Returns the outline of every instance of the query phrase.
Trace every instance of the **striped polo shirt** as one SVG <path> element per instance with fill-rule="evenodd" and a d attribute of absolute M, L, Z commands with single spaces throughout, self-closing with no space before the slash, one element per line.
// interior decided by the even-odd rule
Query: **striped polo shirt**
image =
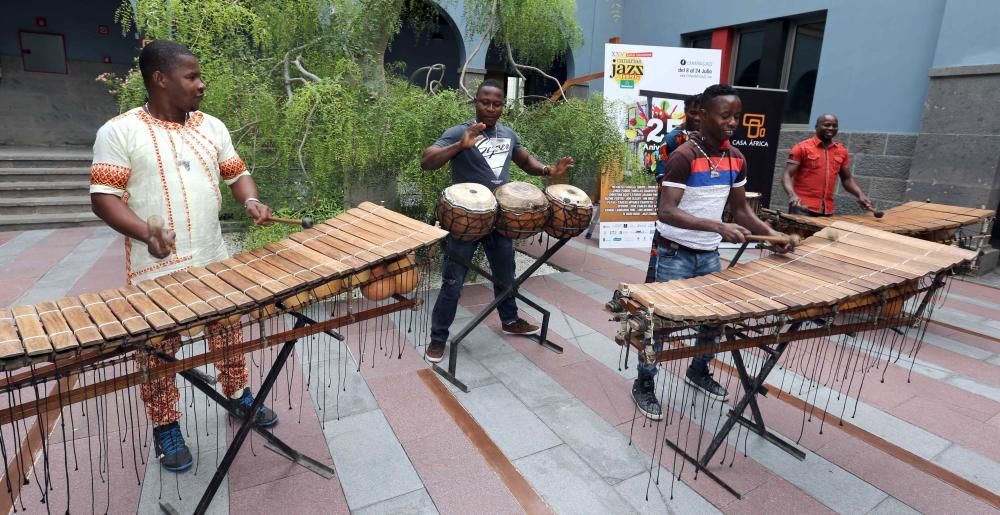
<path fill-rule="evenodd" d="M 678 188 L 684 191 L 678 207 L 692 216 L 713 220 L 721 220 L 731 189 L 745 186 L 747 176 L 745 159 L 738 149 L 724 142 L 721 148 L 713 149 L 706 145 L 698 133 L 692 132 L 688 140 L 671 153 L 666 164 L 666 172 L 660 186 L 667 188 Z M 698 250 L 715 250 L 723 239 L 718 233 L 685 229 L 670 225 L 658 220 L 657 229 L 660 235 L 681 245 Z"/>

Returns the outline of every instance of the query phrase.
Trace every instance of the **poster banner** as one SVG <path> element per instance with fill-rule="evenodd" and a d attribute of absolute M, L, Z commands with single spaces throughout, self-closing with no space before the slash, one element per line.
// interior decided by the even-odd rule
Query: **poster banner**
<path fill-rule="evenodd" d="M 747 191 L 761 193 L 761 207 L 769 207 L 772 190 L 780 131 L 783 118 L 786 94 L 785 90 L 737 87 L 743 107 L 742 119 L 730 143 L 739 149 L 746 158 L 748 174 Z"/>
<path fill-rule="evenodd" d="M 620 129 L 625 140 L 630 143 L 635 153 L 634 159 L 629 160 L 629 169 L 616 168 L 601 175 L 601 204 L 600 247 L 607 248 L 648 247 L 655 231 L 656 207 L 656 188 L 651 175 L 666 162 L 666 135 L 684 121 L 684 99 L 719 81 L 721 65 L 721 51 L 712 49 L 679 48 L 636 45 L 606 44 L 605 51 L 604 97 L 609 106 L 609 114 Z M 622 183 L 625 175 L 649 175 L 648 186 L 627 186 Z"/>

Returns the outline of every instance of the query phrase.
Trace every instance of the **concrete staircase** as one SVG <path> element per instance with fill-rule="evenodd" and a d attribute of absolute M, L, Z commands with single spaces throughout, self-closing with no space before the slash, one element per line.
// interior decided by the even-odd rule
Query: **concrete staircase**
<path fill-rule="evenodd" d="M 24 230 L 102 224 L 100 220 L 91 212 L 89 196 L 89 168 L 92 157 L 90 149 L 85 147 L 5 147 L 0 150 L 0 231 Z"/>

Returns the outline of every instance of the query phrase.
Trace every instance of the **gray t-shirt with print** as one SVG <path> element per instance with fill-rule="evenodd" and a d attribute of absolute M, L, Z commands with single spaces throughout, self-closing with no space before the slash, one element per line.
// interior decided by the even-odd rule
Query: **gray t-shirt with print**
<path fill-rule="evenodd" d="M 452 184 L 469 182 L 481 184 L 493 190 L 509 181 L 509 170 L 514 152 L 518 151 L 521 147 L 519 138 L 511 128 L 497 123 L 493 129 L 488 128 L 483 131 L 485 138 L 472 147 L 459 152 L 451 161 Z M 452 127 L 445 131 L 439 140 L 433 146 L 445 147 L 460 141 L 464 134 L 476 121 L 472 120 Z"/>

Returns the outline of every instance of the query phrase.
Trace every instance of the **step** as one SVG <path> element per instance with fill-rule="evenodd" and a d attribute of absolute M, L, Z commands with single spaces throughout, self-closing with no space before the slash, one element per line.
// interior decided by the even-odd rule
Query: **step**
<path fill-rule="evenodd" d="M 72 181 L 26 181 L 0 182 L 0 198 L 27 198 L 68 196 L 85 194 L 89 194 L 89 180 L 74 180 Z"/>
<path fill-rule="evenodd" d="M 92 159 L 87 158 L 85 159 L 64 160 L 46 159 L 20 160 L 6 160 L 0 159 L 0 170 L 12 168 L 36 168 L 83 167 L 89 167 L 92 163 Z"/>
<path fill-rule="evenodd" d="M 88 147 L 5 147 L 0 149 L 0 168 L 71 167 L 89 167 L 93 158 L 92 149 Z"/>
<path fill-rule="evenodd" d="M 27 181 L 80 180 L 89 180 L 90 172 L 89 166 L 87 167 L 73 166 L 75 167 L 41 167 L 19 168 L 0 168 L 0 182 Z"/>
<path fill-rule="evenodd" d="M 7 231 L 40 229 L 98 225 L 104 224 L 104 222 L 91 213 L 67 214 L 57 214 L 19 215 L 0 215 L 0 232 Z"/>
<path fill-rule="evenodd" d="M 44 214 L 75 214 L 91 212 L 90 195 L 76 195 L 74 196 L 40 197 L 0 198 L 0 215 L 21 215 Z"/>

